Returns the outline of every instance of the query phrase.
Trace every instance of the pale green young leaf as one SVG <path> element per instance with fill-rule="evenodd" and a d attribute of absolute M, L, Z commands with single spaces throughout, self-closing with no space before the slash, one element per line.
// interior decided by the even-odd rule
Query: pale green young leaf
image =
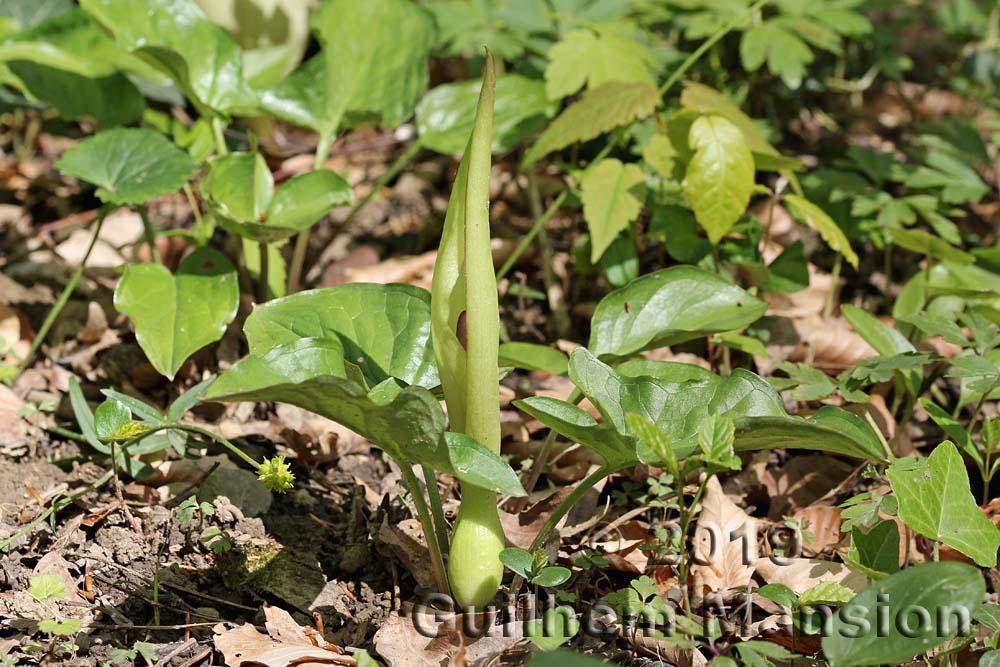
<path fill-rule="evenodd" d="M 654 134 L 649 140 L 643 149 L 642 156 L 644 161 L 652 167 L 659 176 L 666 179 L 672 179 L 677 152 L 669 138 L 662 134 Z"/>
<path fill-rule="evenodd" d="M 620 232 L 626 229 L 638 216 L 642 208 L 645 191 L 642 170 L 634 164 L 625 164 L 614 158 L 607 158 L 588 168 L 581 182 L 581 196 L 584 212 L 591 238 L 591 262 L 597 262 Z"/>
<path fill-rule="evenodd" d="M 716 245 L 743 214 L 749 202 L 754 183 L 754 161 L 753 156 L 741 132 L 733 123 L 718 115 L 701 116 L 691 124 L 689 143 L 695 151 L 688 164 L 683 184 L 683 188 L 699 223 L 706 231 L 711 242 Z"/>
<path fill-rule="evenodd" d="M 49 618 L 38 622 L 38 630 L 51 636 L 67 637 L 75 635 L 82 629 L 83 620 L 75 618 L 67 618 L 60 622 Z"/>
<path fill-rule="evenodd" d="M 635 412 L 626 412 L 625 417 L 625 423 L 629 430 L 638 438 L 658 457 L 658 461 L 676 478 L 680 473 L 676 454 L 671 446 L 667 435 L 653 424 Z"/>
<path fill-rule="evenodd" d="M 539 656 L 553 655 L 556 649 L 566 643 L 579 633 L 580 623 L 575 614 L 570 607 L 547 609 L 540 618 L 525 623 L 525 636 L 542 651 Z M 577 654 L 565 652 L 560 661 L 550 663 L 535 658 L 528 663 L 534 667 L 543 667 L 559 665 L 563 667 L 589 667 L 593 665 L 602 665 L 602 662 Z"/>
<path fill-rule="evenodd" d="M 523 166 L 529 166 L 548 154 L 579 142 L 589 140 L 617 127 L 651 115 L 659 102 L 659 96 L 655 86 L 649 83 L 612 81 L 595 88 L 588 89 L 581 99 L 562 112 L 541 135 L 524 157 Z"/>
<path fill-rule="evenodd" d="M 936 448 L 927 459 L 920 461 L 912 459 L 899 459 L 886 471 L 890 484 L 899 501 L 899 517 L 907 526 L 930 539 L 942 542 L 968 556 L 983 567 L 994 567 L 997 562 L 997 550 L 1000 546 L 1000 531 L 980 510 L 970 490 L 968 475 L 963 460 L 954 444 L 946 440 Z"/>
<path fill-rule="evenodd" d="M 48 573 L 44 573 L 31 577 L 29 582 L 28 593 L 38 600 L 63 599 L 66 594 L 65 585 L 62 579 L 54 574 Z"/>
<path fill-rule="evenodd" d="M 841 254 L 853 267 L 858 268 L 858 258 L 845 234 L 836 223 L 823 209 L 801 196 L 790 193 L 783 198 L 788 205 L 789 211 L 794 217 L 818 232 L 831 249 Z"/>
<path fill-rule="evenodd" d="M 164 265 L 149 263 L 128 266 L 115 290 L 114 303 L 117 310 L 129 316 L 135 326 L 137 341 L 156 370 L 171 379 L 183 362 L 198 349 L 221 338 L 227 326 L 235 316 L 238 307 L 239 291 L 235 268 L 224 255 L 210 248 L 200 248 L 184 259 L 174 276 Z"/>
<path fill-rule="evenodd" d="M 740 460 L 734 453 L 735 428 L 732 418 L 720 415 L 710 415 L 701 424 L 698 431 L 698 441 L 704 460 L 708 463 L 726 469 L 738 469 L 742 466 Z"/>
<path fill-rule="evenodd" d="M 654 83 L 648 69 L 652 59 L 648 51 L 636 42 L 610 31 L 595 32 L 588 29 L 577 29 L 567 33 L 548 52 L 548 64 L 545 71 L 546 92 L 549 99 L 557 100 L 572 94 L 584 87 L 593 88 L 609 81 Z"/>

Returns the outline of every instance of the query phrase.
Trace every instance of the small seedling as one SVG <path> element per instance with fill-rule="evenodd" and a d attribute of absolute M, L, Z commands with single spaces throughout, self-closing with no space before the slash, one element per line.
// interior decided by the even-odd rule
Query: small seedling
<path fill-rule="evenodd" d="M 548 565 L 548 554 L 543 550 L 538 550 L 533 554 L 523 549 L 513 547 L 502 550 L 499 556 L 502 563 L 513 572 L 526 580 L 530 584 L 545 588 L 556 587 L 567 581 L 571 575 L 570 570 L 564 567 Z"/>

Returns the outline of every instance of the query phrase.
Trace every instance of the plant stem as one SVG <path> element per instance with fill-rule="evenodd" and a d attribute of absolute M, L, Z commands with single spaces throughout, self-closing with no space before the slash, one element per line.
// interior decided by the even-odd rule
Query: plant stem
<path fill-rule="evenodd" d="M 155 241 L 155 232 L 149 219 L 147 209 L 145 205 L 140 205 L 138 209 L 143 225 L 145 238 L 150 250 L 152 261 L 156 263 L 163 263 Z"/>
<path fill-rule="evenodd" d="M 606 477 L 628 466 L 612 466 L 605 464 L 580 482 L 574 490 L 561 502 L 554 509 L 533 540 L 528 551 L 533 553 L 543 546 L 549 535 L 568 512 L 593 486 Z M 516 595 L 523 581 L 522 576 L 516 576 L 512 582 L 511 589 L 511 594 Z"/>
<path fill-rule="evenodd" d="M 97 217 L 92 237 L 83 257 L 56 302 L 50 310 L 35 337 L 28 352 L 21 361 L 18 371 L 18 375 L 23 372 L 39 349 L 62 309 L 64 308 L 85 270 L 86 263 L 98 239 L 105 218 L 115 207 L 106 206 L 102 207 Z"/>
<path fill-rule="evenodd" d="M 496 274 L 497 281 L 503 279 L 525 251 L 544 226 L 564 203 L 568 195 L 568 191 L 564 190 L 556 198 L 548 208 L 536 221 L 531 229 L 521 240 Z"/>
<path fill-rule="evenodd" d="M 259 270 L 257 286 L 258 296 L 258 304 L 267 303 L 269 290 L 268 286 L 269 272 L 269 248 L 266 242 L 261 241 L 258 243 L 259 261 Z"/>
<path fill-rule="evenodd" d="M 440 549 L 445 558 L 448 554 L 448 546 L 447 525 L 443 509 L 441 497 L 437 487 L 436 476 L 433 470 L 429 466 L 423 465 L 422 472 L 427 490 L 429 503 L 434 523 L 435 531 Z"/>
<path fill-rule="evenodd" d="M 211 122 L 216 148 L 216 152 L 220 155 L 227 155 L 229 151 L 225 141 L 224 128 L 221 119 L 218 117 L 213 117 Z"/>
<path fill-rule="evenodd" d="M 672 74 L 658 90 L 661 97 L 666 94 L 706 52 L 727 34 L 741 24 L 749 17 L 769 2 L 769 0 L 758 0 L 742 14 L 722 26 L 695 50 L 688 57 Z"/>
<path fill-rule="evenodd" d="M 449 593 L 448 580 L 444 564 L 441 548 L 432 518 L 424 499 L 419 482 L 410 465 L 404 462 L 400 466 L 404 481 L 409 491 L 426 539 L 431 560 L 432 574 L 438 591 L 445 594 Z"/>
<path fill-rule="evenodd" d="M 837 254 L 834 261 L 834 264 L 830 278 L 830 286 L 826 296 L 823 312 L 823 320 L 826 321 L 830 319 L 835 299 L 835 297 L 842 267 L 842 256 Z"/>
<path fill-rule="evenodd" d="M 205 224 L 201 214 L 197 200 L 189 184 L 186 184 L 182 187 L 195 219 L 196 228 L 198 231 L 197 235 L 199 238 L 203 238 L 207 236 L 205 233 Z"/>
<path fill-rule="evenodd" d="M 307 228 L 297 235 L 289 268 L 287 291 L 289 295 L 299 291 L 301 284 L 301 275 L 311 233 L 311 228 Z M 323 168 L 328 157 L 332 139 L 328 134 L 320 134 L 314 158 L 313 168 L 314 172 Z"/>

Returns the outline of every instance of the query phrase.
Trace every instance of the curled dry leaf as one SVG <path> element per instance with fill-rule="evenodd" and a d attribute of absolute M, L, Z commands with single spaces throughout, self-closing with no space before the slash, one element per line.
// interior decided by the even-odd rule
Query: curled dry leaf
<path fill-rule="evenodd" d="M 850 569 L 842 563 L 804 558 L 758 558 L 753 563 L 758 575 L 768 584 L 783 584 L 799 595 L 818 584 L 834 582 L 858 592 L 868 587 L 868 580 L 866 576 Z"/>
<path fill-rule="evenodd" d="M 842 540 L 845 536 L 841 531 L 841 511 L 839 507 L 823 505 L 815 505 L 795 511 L 792 516 L 800 522 L 802 532 L 809 535 L 810 539 L 803 540 L 802 551 L 807 556 L 815 556 L 821 554 L 832 554 L 833 550 Z"/>
<path fill-rule="evenodd" d="M 231 629 L 220 623 L 213 628 L 215 647 L 223 656 L 225 664 L 229 667 L 257 666 L 270 667 L 311 667 L 315 665 L 341 665 L 345 667 L 352 667 L 357 664 L 354 658 L 346 655 L 342 649 L 326 641 L 318 631 L 310 627 L 299 626 L 286 611 L 273 607 L 264 607 L 267 635 L 261 633 L 250 623 Z"/>
<path fill-rule="evenodd" d="M 694 565 L 691 570 L 695 598 L 700 598 L 707 593 L 724 591 L 749 584 L 755 569 L 751 559 L 757 548 L 757 519 L 751 517 L 726 496 L 717 478 L 713 477 L 708 481 L 700 507 L 700 512 L 694 537 Z"/>

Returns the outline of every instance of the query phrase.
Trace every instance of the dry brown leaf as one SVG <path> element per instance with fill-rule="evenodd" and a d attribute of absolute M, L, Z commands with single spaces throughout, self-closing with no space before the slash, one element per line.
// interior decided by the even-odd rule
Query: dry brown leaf
<path fill-rule="evenodd" d="M 762 480 L 771 498 L 769 518 L 776 521 L 800 508 L 808 507 L 844 480 L 854 469 L 852 465 L 826 455 L 811 454 L 793 457 L 782 467 L 765 469 Z"/>
<path fill-rule="evenodd" d="M 483 621 L 476 619 L 471 626 L 477 628 L 476 637 L 466 637 L 459 631 L 463 622 L 462 617 L 446 615 L 442 621 L 437 619 L 431 614 L 424 614 L 417 611 L 403 614 L 392 613 L 373 638 L 376 651 L 389 667 L 480 667 L 490 664 L 521 664 L 521 661 L 508 662 L 505 658 L 514 654 L 528 653 L 530 648 L 522 645 L 522 624 L 516 621 L 504 626 L 495 626 L 487 630 L 477 626 Z"/>
<path fill-rule="evenodd" d="M 343 650 L 325 640 L 319 632 L 312 628 L 299 626 L 286 611 L 273 607 L 264 607 L 267 635 L 261 633 L 250 623 L 229 630 L 224 623 L 213 627 L 215 647 L 223 656 L 225 664 L 229 667 L 255 666 L 274 667 L 309 667 L 313 665 L 339 665 L 350 667 L 356 665 L 355 659 L 344 654 Z"/>
<path fill-rule="evenodd" d="M 701 504 L 694 539 L 695 564 L 691 570 L 696 598 L 700 598 L 706 593 L 723 591 L 749 584 L 755 566 L 746 562 L 745 547 L 749 546 L 748 550 L 752 555 L 756 549 L 757 519 L 750 516 L 728 498 L 717 478 L 713 477 L 708 481 Z"/>
<path fill-rule="evenodd" d="M 419 521 L 415 519 L 405 519 L 394 525 L 383 523 L 379 529 L 379 540 L 390 548 L 395 556 L 412 575 L 420 586 L 429 589 L 434 589 L 434 581 L 431 575 L 431 561 L 422 528 Z"/>
<path fill-rule="evenodd" d="M 866 575 L 850 570 L 845 564 L 830 561 L 802 558 L 758 558 L 753 563 L 757 573 L 767 584 L 783 584 L 799 595 L 821 583 L 834 582 L 858 592 L 869 586 Z"/>
<path fill-rule="evenodd" d="M 841 525 L 841 509 L 837 506 L 815 505 L 795 511 L 792 516 L 799 521 L 803 533 L 808 533 L 812 536 L 812 540 L 804 540 L 802 546 L 803 555 L 814 556 L 824 553 L 831 554 L 835 547 L 840 543 L 844 536 L 840 529 Z"/>
<path fill-rule="evenodd" d="M 47 285 L 37 284 L 27 288 L 4 274 L 0 273 L 0 304 L 8 305 L 13 303 L 24 304 L 50 304 L 55 300 L 51 289 Z"/>

